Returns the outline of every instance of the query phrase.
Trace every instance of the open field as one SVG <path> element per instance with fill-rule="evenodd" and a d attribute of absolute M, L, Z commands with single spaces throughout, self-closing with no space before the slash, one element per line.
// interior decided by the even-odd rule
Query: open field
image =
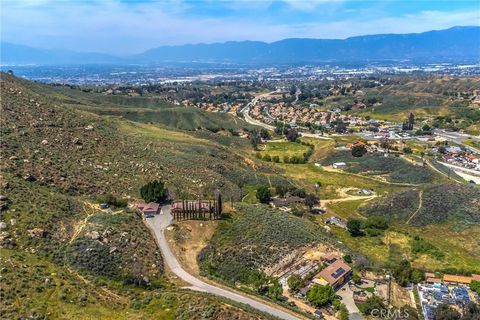
<path fill-rule="evenodd" d="M 264 145 L 266 147 L 259 152 L 262 156 L 269 154 L 272 157 L 278 156 L 282 163 L 285 156 L 291 157 L 295 156 L 303 158 L 303 154 L 309 151 L 309 147 L 299 143 L 291 142 L 284 141 L 286 142 L 271 142 L 267 141 Z"/>
<path fill-rule="evenodd" d="M 363 177 L 363 176 L 340 171 L 338 172 L 329 171 L 319 168 L 312 164 L 280 164 L 279 166 L 284 172 L 286 176 L 292 179 L 307 190 L 314 193 L 314 184 L 320 182 L 322 186 L 320 193 L 320 199 L 332 199 L 339 198 L 335 189 L 342 188 L 348 188 L 352 187 L 361 189 L 365 188 L 374 190 L 377 194 L 382 195 L 385 193 L 389 193 L 400 190 L 404 187 L 391 184 L 370 178 L 367 176 Z"/>

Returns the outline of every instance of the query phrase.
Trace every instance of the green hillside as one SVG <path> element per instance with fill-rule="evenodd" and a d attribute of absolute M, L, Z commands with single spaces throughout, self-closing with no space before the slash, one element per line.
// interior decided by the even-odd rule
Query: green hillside
<path fill-rule="evenodd" d="M 237 137 L 226 137 L 229 143 L 238 153 L 227 150 L 225 138 L 208 131 L 191 133 L 97 115 L 62 103 L 64 96 L 51 95 L 51 87 L 34 84 L 3 74 L 0 83 L 2 95 L 1 140 L 2 232 L 0 237 L 3 281 L 0 287 L 3 305 L 1 318 L 66 319 L 117 319 L 129 314 L 128 319 L 191 319 L 193 314 L 206 314 L 205 319 L 251 319 L 253 311 L 246 312 L 211 297 L 178 289 L 165 275 L 162 259 L 152 237 L 134 211 L 120 206 L 109 211 L 101 211 L 98 207 L 99 198 L 106 194 L 135 203 L 139 197 L 138 190 L 145 182 L 158 178 L 164 180 L 173 196 L 191 196 L 202 194 L 208 198 L 219 187 L 226 200 L 240 198 L 240 185 L 266 183 L 270 179 L 284 181 L 271 170 L 259 163 L 252 168 L 255 161 L 245 159 L 241 152 L 245 142 Z"/>
<path fill-rule="evenodd" d="M 311 244 L 323 241 L 327 241 L 327 237 L 321 227 L 305 219 L 261 205 L 253 205 L 239 204 L 236 211 L 229 220 L 221 222 L 209 244 L 202 252 L 198 258 L 201 270 L 205 275 L 213 277 L 234 285 L 238 281 L 247 285 L 252 285 L 252 277 L 255 278 L 257 274 L 262 274 L 264 268 L 271 266 L 296 249 Z"/>

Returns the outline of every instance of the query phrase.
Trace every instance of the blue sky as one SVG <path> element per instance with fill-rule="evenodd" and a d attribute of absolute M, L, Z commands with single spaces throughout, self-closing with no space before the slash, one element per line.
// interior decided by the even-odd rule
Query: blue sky
<path fill-rule="evenodd" d="M 220 42 L 231 40 L 258 40 L 270 42 L 291 37 L 314 38 L 345 38 L 350 36 L 381 33 L 400 33 L 419 32 L 461 25 L 480 25 L 480 0 L 460 1 L 441 1 L 414 0 L 406 1 L 382 0 L 361 1 L 357 0 L 293 0 L 271 1 L 236 0 L 228 1 L 201 0 L 11 0 L 1 0 L 1 40 L 37 47 L 122 54 L 141 52 L 149 48 L 167 45 Z"/>

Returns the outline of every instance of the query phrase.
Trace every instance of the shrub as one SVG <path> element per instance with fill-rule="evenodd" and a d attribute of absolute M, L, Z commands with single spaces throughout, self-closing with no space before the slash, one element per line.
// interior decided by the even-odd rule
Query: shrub
<path fill-rule="evenodd" d="M 295 292 L 304 287 L 305 285 L 305 281 L 301 276 L 297 274 L 293 274 L 288 278 L 287 283 L 291 291 Z"/>
<path fill-rule="evenodd" d="M 472 280 L 470 284 L 470 286 L 471 290 L 476 292 L 480 294 L 480 281 Z"/>
<path fill-rule="evenodd" d="M 122 199 L 115 196 L 111 194 L 108 194 L 100 196 L 97 199 L 99 203 L 105 203 L 109 205 L 110 206 L 119 207 L 123 208 L 127 206 L 128 202 L 126 199 Z"/>
<path fill-rule="evenodd" d="M 347 228 L 351 235 L 352 236 L 354 237 L 359 236 L 363 234 L 361 230 L 362 224 L 362 223 L 360 220 L 356 219 L 349 219 L 347 222 Z"/>

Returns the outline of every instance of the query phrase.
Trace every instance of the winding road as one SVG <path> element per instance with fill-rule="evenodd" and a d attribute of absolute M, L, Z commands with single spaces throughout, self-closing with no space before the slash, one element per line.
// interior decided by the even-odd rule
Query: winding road
<path fill-rule="evenodd" d="M 170 204 L 162 207 L 160 214 L 145 220 L 147 226 L 151 229 L 155 236 L 157 244 L 160 249 L 165 262 L 169 269 L 178 277 L 191 285 L 190 289 L 203 292 L 207 292 L 215 295 L 224 297 L 243 304 L 248 305 L 256 309 L 282 319 L 291 320 L 297 320 L 302 319 L 287 312 L 243 295 L 209 284 L 195 277 L 184 270 L 179 263 L 170 248 L 165 236 L 164 231 L 173 221 L 173 218 L 170 212 Z"/>

